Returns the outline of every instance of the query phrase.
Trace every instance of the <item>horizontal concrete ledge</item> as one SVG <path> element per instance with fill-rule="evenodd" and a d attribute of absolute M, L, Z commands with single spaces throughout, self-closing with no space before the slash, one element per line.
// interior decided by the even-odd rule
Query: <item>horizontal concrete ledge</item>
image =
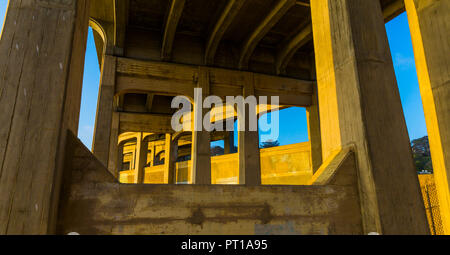
<path fill-rule="evenodd" d="M 92 184 L 86 183 L 75 185 L 64 195 L 67 199 L 63 202 L 60 213 L 58 231 L 62 234 L 75 231 L 81 234 L 335 234 L 339 233 L 358 234 L 362 233 L 357 187 L 332 185 L 320 186 L 260 186 L 250 187 L 238 185 L 142 185 L 103 183 Z"/>
<path fill-rule="evenodd" d="M 286 186 L 274 185 L 254 186 L 232 185 L 203 185 L 131 184 L 121 184 L 112 179 L 106 168 L 93 157 L 84 157 L 89 162 L 77 162 L 66 172 L 60 201 L 57 233 L 62 234 L 77 232 L 81 234 L 358 234 L 362 234 L 361 212 L 354 164 L 342 164 L 343 168 L 335 174 L 332 181 L 326 185 L 308 186 Z M 90 153 L 77 139 L 73 139 L 76 157 Z"/>

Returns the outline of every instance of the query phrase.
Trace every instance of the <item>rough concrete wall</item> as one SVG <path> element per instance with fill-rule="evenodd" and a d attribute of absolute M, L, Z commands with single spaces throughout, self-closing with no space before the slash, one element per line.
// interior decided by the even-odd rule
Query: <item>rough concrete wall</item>
<path fill-rule="evenodd" d="M 118 184 L 107 171 L 78 140 L 74 140 L 74 157 L 72 168 L 67 170 L 60 206 L 58 228 L 58 233 L 63 234 L 74 231 L 83 234 L 361 234 L 362 230 L 354 164 L 350 164 L 352 175 L 354 180 L 349 182 L 347 173 L 344 182 L 339 182 L 339 175 L 327 186 L 261 186 L 251 187 L 231 185 L 150 185 Z"/>

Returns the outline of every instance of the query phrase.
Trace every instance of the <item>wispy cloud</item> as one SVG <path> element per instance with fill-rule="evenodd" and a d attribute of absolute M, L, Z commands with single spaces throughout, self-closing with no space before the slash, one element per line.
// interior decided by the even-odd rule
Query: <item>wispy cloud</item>
<path fill-rule="evenodd" d="M 400 53 L 396 53 L 394 57 L 394 63 L 395 67 L 400 69 L 402 70 L 406 70 L 414 68 L 415 62 L 414 63 L 414 58 L 410 56 L 404 56 L 404 55 Z"/>
<path fill-rule="evenodd" d="M 83 143 L 84 145 L 90 149 L 91 149 L 93 136 L 94 128 L 95 127 L 88 125 L 86 125 L 79 128 L 78 137 Z"/>

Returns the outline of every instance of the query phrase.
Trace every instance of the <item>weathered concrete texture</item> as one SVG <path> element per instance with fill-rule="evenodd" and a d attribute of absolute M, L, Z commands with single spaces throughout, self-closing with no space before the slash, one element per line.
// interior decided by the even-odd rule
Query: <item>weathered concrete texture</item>
<path fill-rule="evenodd" d="M 450 234 L 450 69 L 450 1 L 446 0 L 406 0 L 405 4 L 407 12 L 416 63 L 417 72 L 430 145 L 434 174 L 436 178 L 436 185 L 440 203 L 441 213 L 445 234 Z"/>
<path fill-rule="evenodd" d="M 0 234 L 43 234 L 52 233 L 56 204 L 59 193 L 59 179 L 64 164 L 65 146 L 67 129 L 77 133 L 85 52 L 88 28 L 89 0 L 45 1 L 26 1 L 10 0 L 0 42 L 0 206 Z"/>
<path fill-rule="evenodd" d="M 116 58 L 112 56 L 103 56 L 103 62 L 101 66 L 101 78 L 99 90 L 98 101 L 94 134 L 92 147 L 94 154 L 105 166 L 108 166 L 108 159 L 110 151 L 110 138 L 112 125 L 113 111 L 113 105 L 115 89 L 116 60 Z"/>
<path fill-rule="evenodd" d="M 354 161 L 342 169 L 343 176 L 337 175 L 328 185 L 320 186 L 257 186 L 253 187 L 243 186 L 212 185 L 130 185 L 117 183 L 104 166 L 73 136 L 74 151 L 72 169 L 67 169 L 59 212 L 58 233 L 63 234 L 74 231 L 83 234 L 362 234 L 362 230 L 356 174 Z"/>
<path fill-rule="evenodd" d="M 261 169 L 260 158 L 259 141 L 258 128 L 250 125 L 252 117 L 256 115 L 256 109 L 252 109 L 250 105 L 246 104 L 242 110 L 243 114 L 238 112 L 238 144 L 239 166 L 239 172 L 238 176 L 239 184 L 248 185 L 261 185 Z M 243 94 L 244 98 L 255 95 L 255 83 L 253 74 L 249 73 L 245 73 L 244 79 Z"/>
<path fill-rule="evenodd" d="M 335 152 L 347 146 L 355 146 L 357 160 L 362 212 L 365 232 L 376 232 L 384 234 L 427 234 L 428 230 L 424 207 L 420 197 L 420 190 L 415 168 L 412 158 L 408 136 L 384 24 L 380 1 L 376 0 L 366 0 L 363 5 L 360 0 L 311 0 L 311 8 L 315 51 L 323 159 L 325 161 Z"/>
<path fill-rule="evenodd" d="M 194 103 L 193 120 L 194 129 L 192 132 L 192 139 L 191 152 L 192 164 L 191 179 L 193 184 L 211 184 L 211 155 L 210 149 L 211 143 L 210 136 L 210 132 L 203 130 L 202 126 L 204 117 L 207 112 L 207 110 L 199 105 Z M 201 102 L 203 97 L 210 94 L 210 74 L 205 68 L 199 68 L 199 77 L 197 86 L 202 89 L 202 98 L 196 98 L 196 102 Z"/>

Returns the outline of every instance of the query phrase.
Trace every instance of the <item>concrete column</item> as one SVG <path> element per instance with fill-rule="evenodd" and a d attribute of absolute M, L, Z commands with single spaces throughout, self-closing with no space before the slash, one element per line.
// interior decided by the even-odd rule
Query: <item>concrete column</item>
<path fill-rule="evenodd" d="M 176 184 L 176 162 L 178 155 L 178 140 L 173 140 L 173 135 L 171 134 L 166 134 L 165 143 L 165 168 L 164 177 L 165 183 L 172 184 Z"/>
<path fill-rule="evenodd" d="M 135 172 L 134 179 L 134 183 L 144 183 L 145 173 L 145 167 L 147 160 L 148 148 L 148 144 L 147 140 L 143 138 L 143 133 L 139 132 L 137 136 L 135 155 L 135 162 L 134 166 Z"/>
<path fill-rule="evenodd" d="M 250 109 L 248 104 L 245 104 L 245 117 L 244 121 L 238 121 L 238 130 L 241 130 L 241 125 L 245 125 L 245 131 L 238 131 L 238 143 L 239 165 L 239 184 L 248 185 L 261 185 L 260 155 L 259 146 L 259 138 L 258 131 L 250 131 L 250 126 L 249 122 L 252 114 L 256 115 L 256 109 Z M 254 95 L 254 83 L 253 74 L 249 73 L 245 73 L 245 82 L 243 92 L 244 98 Z"/>
<path fill-rule="evenodd" d="M 334 152 L 348 146 L 355 147 L 357 157 L 361 207 L 364 232 L 376 232 L 384 234 L 427 234 L 429 231 L 415 167 L 412 158 L 411 150 L 394 71 L 379 0 L 366 0 L 362 5 L 360 0 L 317 0 L 311 2 L 312 21 L 316 63 L 322 151 L 324 161 Z"/>
<path fill-rule="evenodd" d="M 108 164 L 107 166 L 110 173 L 117 177 L 118 177 L 118 171 L 121 169 L 123 161 L 123 157 L 121 160 L 121 152 L 123 155 L 123 143 L 120 147 L 118 143 L 119 133 L 119 113 L 116 112 L 112 112 L 112 116 L 109 141 L 109 148 Z"/>
<path fill-rule="evenodd" d="M 156 154 L 155 149 L 156 151 L 156 147 L 154 143 L 155 142 L 151 142 L 149 147 L 151 150 L 150 158 L 151 162 L 151 165 L 149 166 L 154 166 Z"/>
<path fill-rule="evenodd" d="M 224 139 L 224 153 L 227 154 L 234 153 L 234 131 L 226 131 Z"/>
<path fill-rule="evenodd" d="M 313 100 L 313 104 L 306 108 L 306 112 L 308 131 L 308 136 L 310 143 L 310 148 L 311 154 L 310 159 L 313 173 L 315 173 L 322 164 L 322 154 L 321 141 L 320 126 L 319 113 L 317 95 L 317 89 L 315 89 L 314 94 Z"/>
<path fill-rule="evenodd" d="M 10 0 L 0 43 L 0 174 L 0 234 L 51 234 L 55 231 L 60 188 L 65 161 L 67 133 L 77 134 L 87 35 L 88 30 L 89 2 L 85 0 L 49 1 L 28 1 Z"/>
<path fill-rule="evenodd" d="M 113 107 L 114 103 L 115 83 L 116 59 L 114 56 L 104 55 L 103 60 L 101 74 L 101 78 L 99 91 L 96 118 L 92 149 L 95 156 L 106 166 L 108 166 L 108 161 L 110 149 L 110 140 L 112 124 L 112 117 L 114 109 Z"/>
<path fill-rule="evenodd" d="M 443 0 L 439 1 L 405 0 L 405 5 L 408 17 L 416 63 L 417 72 L 430 145 L 434 173 L 442 221 L 445 234 L 450 234 L 450 82 L 450 29 L 450 2 Z"/>
<path fill-rule="evenodd" d="M 201 104 L 194 104 L 193 118 L 194 124 L 194 129 L 192 132 L 192 146 L 191 150 L 192 174 L 192 184 L 211 184 L 211 169 L 210 132 L 203 130 L 203 117 L 206 113 L 208 109 L 203 109 Z M 203 97 L 209 95 L 209 74 L 207 68 L 199 67 L 199 74 L 198 87 L 202 88 Z M 202 98 L 196 98 L 196 102 L 202 101 Z"/>
<path fill-rule="evenodd" d="M 115 146 L 110 146 L 115 150 L 114 155 L 114 157 L 112 157 L 110 156 L 109 164 L 113 164 L 115 166 L 110 169 L 108 169 L 113 176 L 118 180 L 120 180 L 120 171 L 125 170 L 123 169 L 124 153 L 124 143 L 122 143 Z M 115 162 L 111 162 L 113 158 L 115 159 Z"/>
<path fill-rule="evenodd" d="M 125 144 L 120 144 L 116 147 L 118 147 L 118 152 L 117 163 L 117 167 L 118 165 L 116 172 L 117 174 L 115 176 L 116 179 L 120 177 L 120 171 L 124 170 L 123 167 L 123 163 L 124 157 L 123 159 L 124 154 L 123 150 L 124 146 L 123 145 Z"/>
<path fill-rule="evenodd" d="M 132 153 L 132 161 L 130 163 L 130 167 L 131 169 L 135 169 L 136 157 L 136 151 L 135 149 Z"/>

